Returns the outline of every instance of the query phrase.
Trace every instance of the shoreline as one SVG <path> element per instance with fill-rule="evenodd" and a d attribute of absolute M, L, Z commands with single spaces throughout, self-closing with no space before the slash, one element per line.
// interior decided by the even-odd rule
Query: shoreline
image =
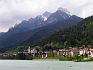
<path fill-rule="evenodd" d="M 14 60 L 19 61 L 57 61 L 70 62 L 93 62 L 93 61 L 76 61 L 78 60 L 74 61 L 75 60 L 71 61 L 67 60 L 66 61 L 57 59 L 37 59 L 27 60 L 23 60 L 11 59 L 0 59 L 1 60 L 7 61 L 5 60 L 14 61 L 12 60 L 16 61 Z"/>

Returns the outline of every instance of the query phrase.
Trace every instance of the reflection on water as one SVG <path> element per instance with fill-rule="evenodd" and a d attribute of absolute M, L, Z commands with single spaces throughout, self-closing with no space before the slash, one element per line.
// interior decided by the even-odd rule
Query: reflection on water
<path fill-rule="evenodd" d="M 46 61 L 40 60 L 42 61 L 36 60 L 31 61 L 23 60 L 0 60 L 0 70 L 93 70 L 93 62 L 72 62 L 64 61 L 66 62 L 62 61 Z"/>

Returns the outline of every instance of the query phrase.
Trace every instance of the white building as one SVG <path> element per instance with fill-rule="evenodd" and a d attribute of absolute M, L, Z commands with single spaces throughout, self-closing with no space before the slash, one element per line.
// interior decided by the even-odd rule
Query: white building
<path fill-rule="evenodd" d="M 28 51 L 28 53 L 31 53 L 31 48 L 29 46 Z"/>
<path fill-rule="evenodd" d="M 89 57 L 93 57 L 93 49 L 90 49 L 89 52 Z"/>

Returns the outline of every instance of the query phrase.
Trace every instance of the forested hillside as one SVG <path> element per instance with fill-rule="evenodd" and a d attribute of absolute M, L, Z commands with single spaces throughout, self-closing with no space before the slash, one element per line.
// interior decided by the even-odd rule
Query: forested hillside
<path fill-rule="evenodd" d="M 89 17 L 85 19 L 80 22 L 75 26 L 71 27 L 68 29 L 63 30 L 56 33 L 50 37 L 46 40 L 45 40 L 38 44 L 38 45 L 43 46 L 47 46 L 45 45 L 49 46 L 47 45 L 58 48 L 67 47 L 81 47 L 83 45 L 90 46 L 88 45 L 92 46 L 93 44 L 93 16 L 92 16 L 90 17 Z"/>

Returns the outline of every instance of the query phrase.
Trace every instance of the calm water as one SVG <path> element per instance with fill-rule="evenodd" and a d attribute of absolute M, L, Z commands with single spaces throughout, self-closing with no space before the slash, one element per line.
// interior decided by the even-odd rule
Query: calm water
<path fill-rule="evenodd" d="M 61 61 L 38 61 L 40 60 L 27 61 L 13 60 L 0 60 L 0 70 L 93 70 L 93 62 L 68 62 L 66 61 L 67 62 Z"/>

